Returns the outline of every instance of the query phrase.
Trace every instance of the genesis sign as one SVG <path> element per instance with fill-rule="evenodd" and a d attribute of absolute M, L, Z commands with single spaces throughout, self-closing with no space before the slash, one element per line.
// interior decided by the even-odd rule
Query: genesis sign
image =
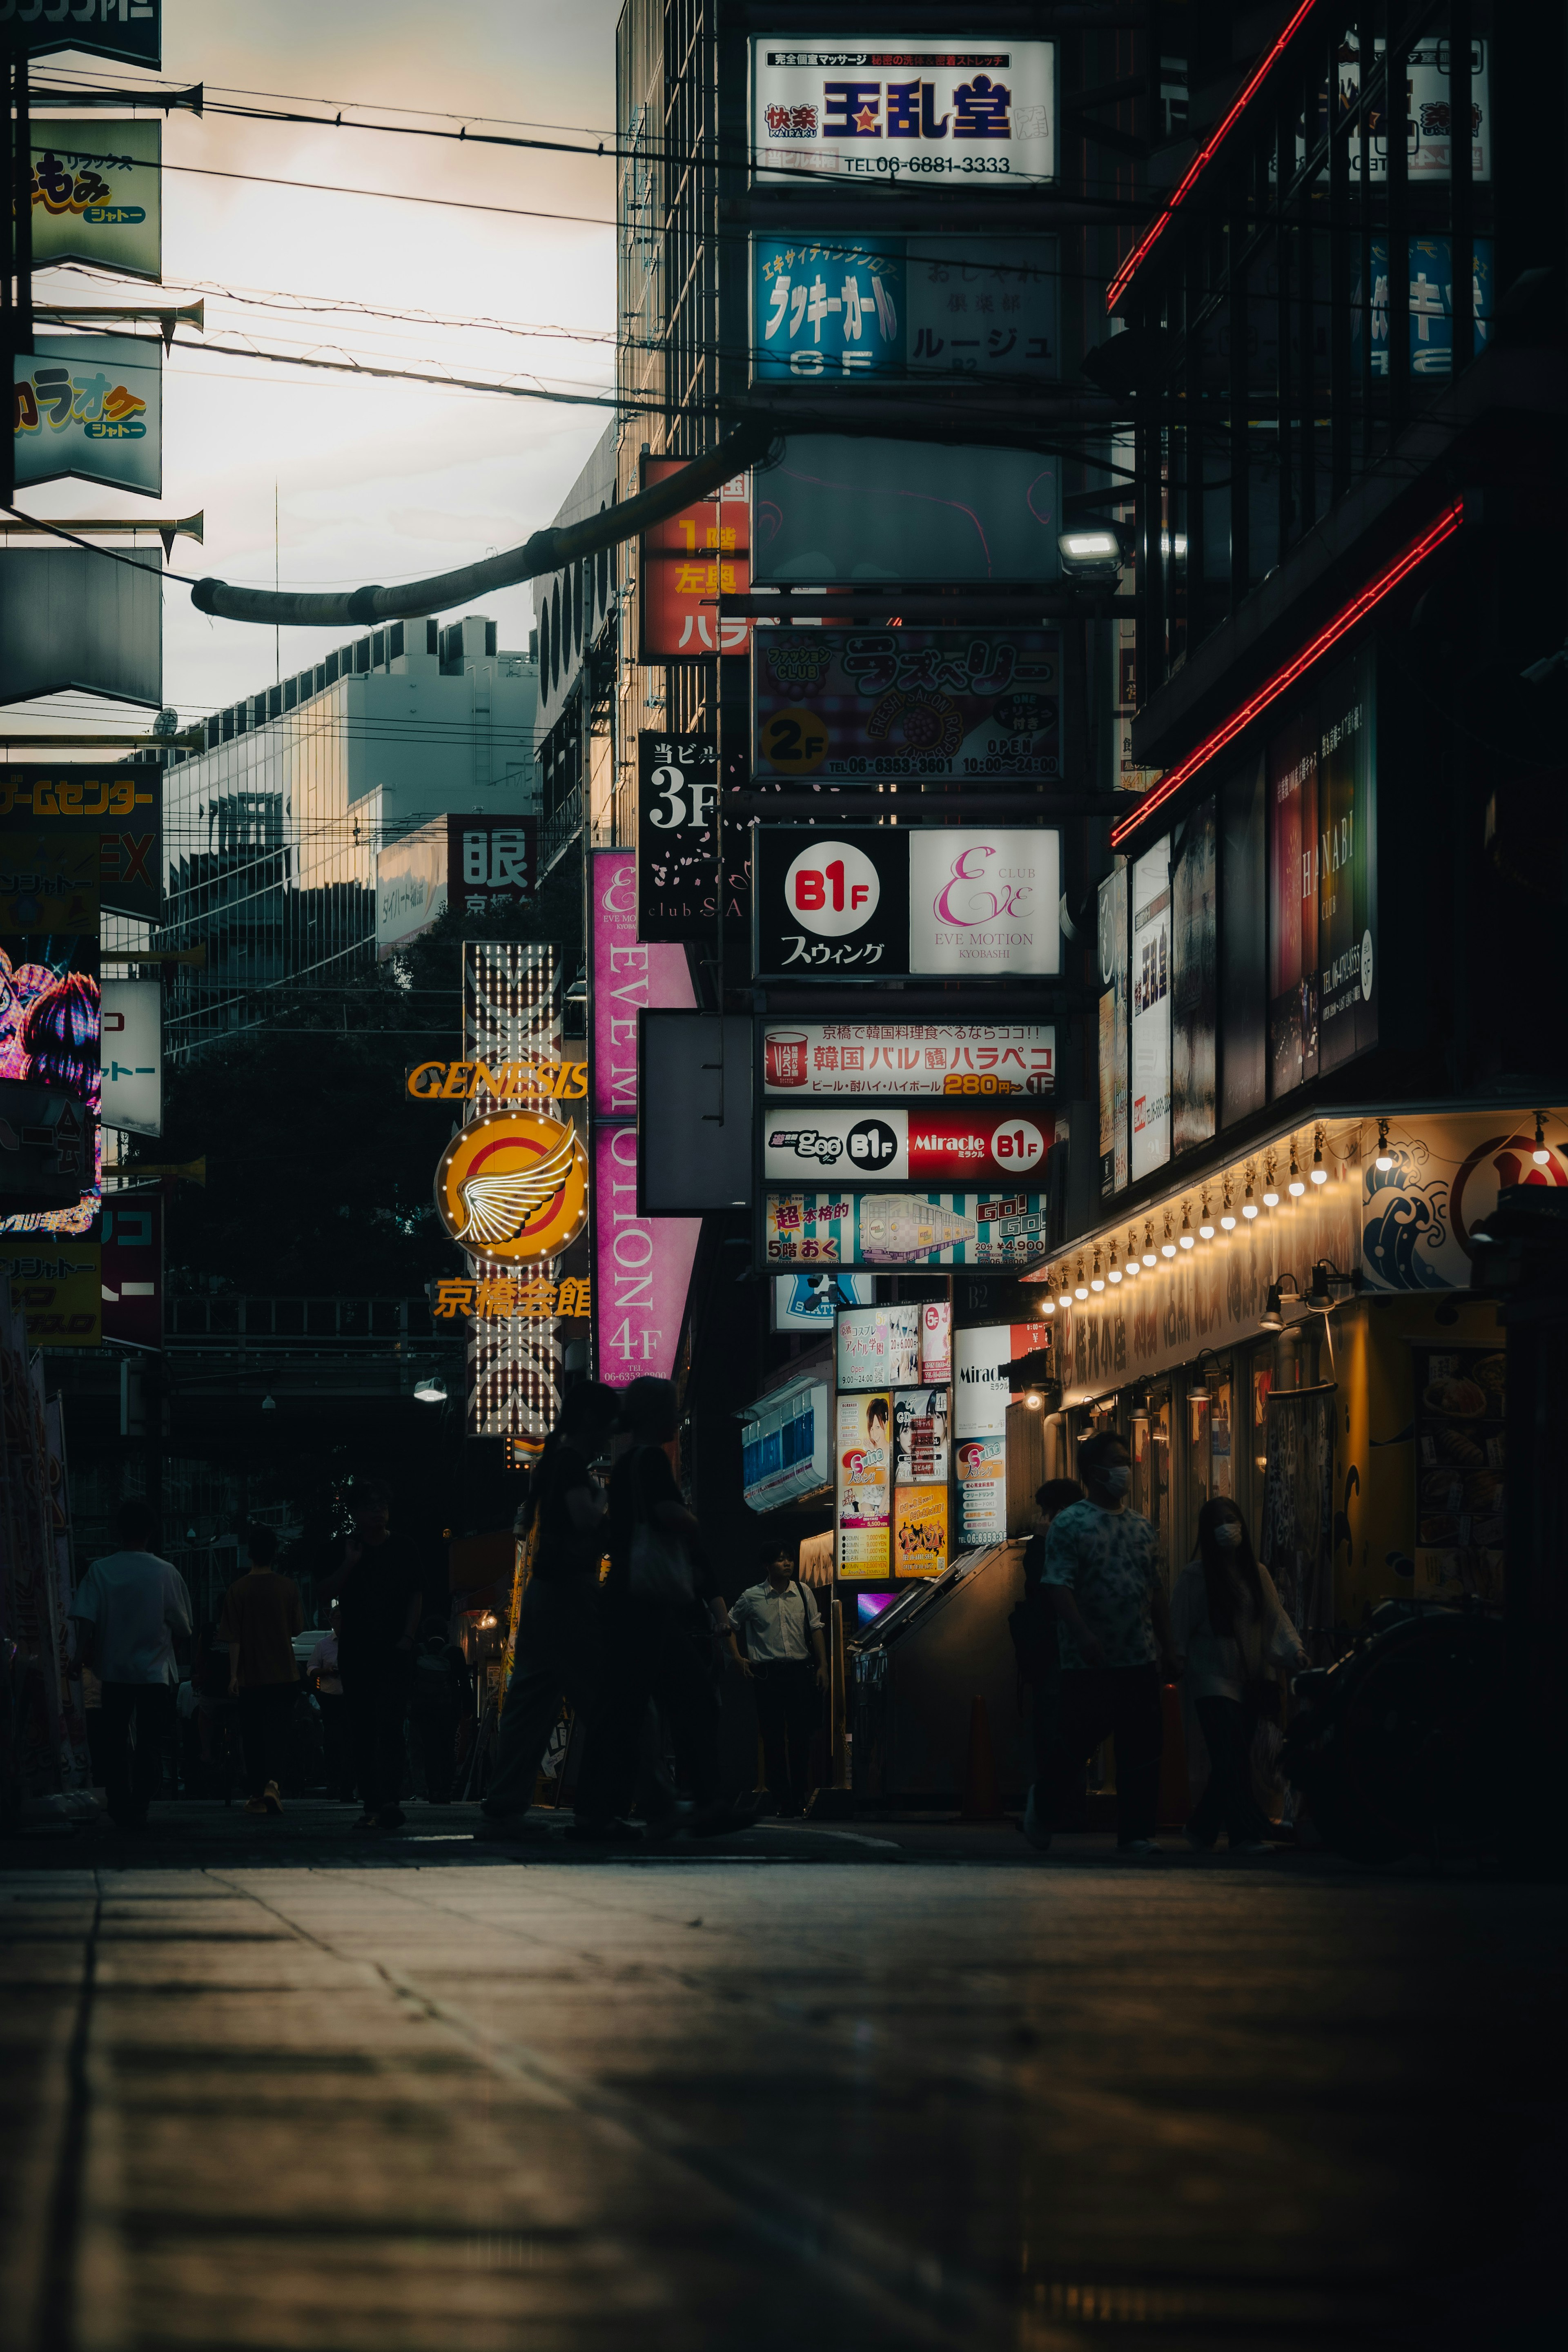
<path fill-rule="evenodd" d="M 1047 828 L 847 828 L 828 836 L 759 825 L 754 857 L 755 972 L 767 979 L 820 973 L 832 978 L 928 975 L 970 979 L 1059 972 L 1060 835 Z"/>

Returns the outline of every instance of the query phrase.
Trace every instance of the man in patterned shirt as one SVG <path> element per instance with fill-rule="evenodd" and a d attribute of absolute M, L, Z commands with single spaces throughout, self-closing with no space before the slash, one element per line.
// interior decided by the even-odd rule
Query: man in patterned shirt
<path fill-rule="evenodd" d="M 1058 1513 L 1047 1534 L 1041 1588 L 1056 1610 L 1061 1665 L 1061 1695 L 1051 1765 L 1029 1793 L 1025 1834 L 1042 1851 L 1081 1789 L 1085 1759 L 1108 1735 L 1115 1738 L 1119 1851 L 1140 1858 L 1160 1854 L 1153 1836 L 1163 1734 L 1161 1684 L 1177 1674 L 1154 1529 L 1150 1521 L 1126 1508 L 1131 1465 L 1123 1441 L 1109 1431 L 1091 1434 L 1078 1446 L 1078 1467 L 1088 1498 Z"/>

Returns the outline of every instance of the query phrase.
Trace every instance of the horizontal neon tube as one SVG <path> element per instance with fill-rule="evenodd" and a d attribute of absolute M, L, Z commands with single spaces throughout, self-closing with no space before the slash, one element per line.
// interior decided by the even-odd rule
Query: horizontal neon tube
<path fill-rule="evenodd" d="M 1111 833 L 1111 846 L 1117 849 L 1144 822 L 1352 629 L 1404 579 L 1460 527 L 1464 504 L 1460 499 L 1393 563 L 1329 622 L 1325 628 L 1159 783 Z"/>
<path fill-rule="evenodd" d="M 1166 226 L 1172 215 L 1178 208 L 1296 32 L 1317 2 L 1303 0 L 1205 144 L 1202 148 L 1155 222 L 1116 274 L 1109 289 L 1106 302 L 1107 313 L 1114 313 L 1120 298 Z"/>

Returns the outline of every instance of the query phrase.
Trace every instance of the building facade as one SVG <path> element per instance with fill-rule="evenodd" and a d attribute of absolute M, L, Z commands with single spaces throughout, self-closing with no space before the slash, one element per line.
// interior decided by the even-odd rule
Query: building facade
<path fill-rule="evenodd" d="M 444 626 L 433 620 L 390 624 L 205 720 L 204 750 L 163 755 L 163 915 L 156 943 L 172 950 L 205 944 L 205 965 L 180 967 L 164 1001 L 165 1051 L 176 1058 L 264 1018 L 268 990 L 321 981 L 374 956 L 376 852 L 440 813 L 523 815 L 535 810 L 536 652 L 500 650 L 494 622 L 471 614 Z M 129 929 L 113 945 L 138 944 Z"/>

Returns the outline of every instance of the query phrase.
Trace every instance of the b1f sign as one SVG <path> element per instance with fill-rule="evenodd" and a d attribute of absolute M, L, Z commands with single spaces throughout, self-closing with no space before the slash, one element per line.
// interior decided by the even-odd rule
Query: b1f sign
<path fill-rule="evenodd" d="M 847 828 L 826 836 L 786 827 L 757 827 L 753 857 L 756 973 L 770 978 L 819 973 L 829 978 L 937 975 L 967 978 L 1057 974 L 1060 968 L 1060 834 L 1047 828 Z"/>
<path fill-rule="evenodd" d="M 1041 183 L 1055 178 L 1055 46 L 1050 42 L 998 40 L 890 42 L 885 36 L 851 35 L 836 42 L 764 37 L 752 41 L 752 144 L 759 178 L 787 170 L 889 184 L 904 177 L 922 185 L 979 189 Z"/>

